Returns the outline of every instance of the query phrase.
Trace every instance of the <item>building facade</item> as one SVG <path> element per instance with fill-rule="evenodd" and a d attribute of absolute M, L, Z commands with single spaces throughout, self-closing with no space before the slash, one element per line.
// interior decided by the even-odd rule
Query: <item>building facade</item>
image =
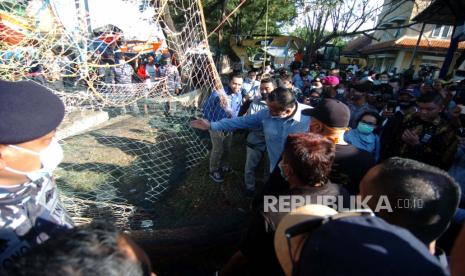
<path fill-rule="evenodd" d="M 384 5 L 381 13 L 378 17 L 378 26 L 381 28 L 390 28 L 385 30 L 378 30 L 373 33 L 373 38 L 370 44 L 359 51 L 367 58 L 367 66 L 379 71 L 394 71 L 401 72 L 409 67 L 412 60 L 415 47 L 423 25 L 422 23 L 415 23 L 412 19 L 430 4 L 432 0 L 400 1 L 402 0 L 384 0 Z M 437 68 L 441 67 L 450 44 L 450 41 L 453 30 L 453 26 L 426 24 L 418 47 L 417 52 L 412 64 L 416 71 L 422 66 L 433 66 Z M 465 42 L 459 43 L 459 50 L 454 58 L 453 65 L 461 52 L 465 50 Z M 410 27 L 394 28 L 397 26 L 404 26 L 412 24 Z"/>

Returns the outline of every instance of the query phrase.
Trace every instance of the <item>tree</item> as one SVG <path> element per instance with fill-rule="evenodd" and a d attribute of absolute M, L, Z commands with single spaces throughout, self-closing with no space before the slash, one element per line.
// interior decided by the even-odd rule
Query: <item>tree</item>
<path fill-rule="evenodd" d="M 241 38 L 251 36 L 255 34 L 264 35 L 266 30 L 267 35 L 274 34 L 279 34 L 283 25 L 297 17 L 297 10 L 294 1 L 286 0 L 268 0 L 268 10 L 267 7 L 267 0 L 248 0 L 237 12 L 230 17 L 222 27 L 223 35 L 223 39 L 219 40 L 216 32 L 210 37 L 209 42 L 212 49 L 220 50 L 215 52 L 223 54 L 233 54 L 229 49 L 229 41 L 231 34 Z M 205 0 L 203 4 L 205 17 L 206 17 L 207 29 L 210 32 L 214 30 L 227 14 L 228 15 L 240 4 L 241 0 Z M 268 16 L 268 26 L 266 26 L 266 19 Z"/>
<path fill-rule="evenodd" d="M 384 30 L 408 27 L 414 24 L 408 21 L 402 24 L 387 26 L 382 25 L 383 21 L 398 12 L 405 5 L 418 5 L 423 0 L 387 0 L 383 1 L 361 0 L 297 0 L 298 12 L 299 17 L 304 29 L 300 31 L 300 35 L 303 35 L 306 42 L 305 62 L 310 62 L 315 56 L 316 51 L 327 43 L 339 37 L 353 36 L 359 34 L 370 35 L 369 32 L 377 30 Z"/>
<path fill-rule="evenodd" d="M 300 38 L 305 41 L 307 41 L 308 37 L 308 28 L 304 27 L 297 27 L 296 29 L 290 32 L 290 35 Z M 330 43 L 341 48 L 341 49 L 345 47 L 347 44 L 347 39 L 343 37 L 340 36 L 336 37 L 335 37 L 328 42 Z M 325 31 L 325 35 L 329 35 L 330 33 L 329 31 Z"/>

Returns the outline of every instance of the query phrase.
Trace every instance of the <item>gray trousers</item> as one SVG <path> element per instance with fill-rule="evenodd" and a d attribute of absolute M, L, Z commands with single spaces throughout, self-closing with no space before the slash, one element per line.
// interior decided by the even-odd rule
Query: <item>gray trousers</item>
<path fill-rule="evenodd" d="M 210 158 L 210 172 L 214 172 L 219 170 L 220 168 L 228 163 L 229 155 L 231 147 L 232 141 L 233 132 L 210 131 L 210 135 L 212 144 L 212 148 Z"/>
<path fill-rule="evenodd" d="M 246 189 L 252 191 L 256 190 L 256 179 L 255 174 L 258 167 L 261 161 L 264 160 L 264 166 L 263 179 L 265 183 L 269 175 L 269 170 L 268 159 L 266 154 L 266 150 L 262 151 L 247 146 L 246 160 L 244 172 L 244 180 Z"/>

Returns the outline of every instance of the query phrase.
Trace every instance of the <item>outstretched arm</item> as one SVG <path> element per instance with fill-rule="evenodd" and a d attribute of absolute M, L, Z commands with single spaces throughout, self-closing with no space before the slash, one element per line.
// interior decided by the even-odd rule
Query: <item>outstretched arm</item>
<path fill-rule="evenodd" d="M 191 127 L 203 130 L 222 131 L 233 131 L 237 129 L 242 129 L 257 128 L 261 127 L 263 117 L 265 113 L 260 111 L 259 113 L 247 116 L 225 119 L 223 119 L 217 122 L 210 122 L 205 119 L 199 119 L 195 120 L 190 123 Z M 266 112 L 268 110 L 262 110 Z"/>

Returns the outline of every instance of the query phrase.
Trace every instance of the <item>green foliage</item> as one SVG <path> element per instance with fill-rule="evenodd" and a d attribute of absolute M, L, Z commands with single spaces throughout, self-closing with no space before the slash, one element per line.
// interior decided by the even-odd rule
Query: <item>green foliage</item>
<path fill-rule="evenodd" d="M 304 40 L 305 41 L 307 41 L 309 37 L 309 29 L 305 27 L 299 27 L 301 26 L 297 27 L 291 32 L 290 31 L 290 35 L 295 36 Z"/>
<path fill-rule="evenodd" d="M 256 47 L 246 47 L 247 56 L 249 57 L 249 58 L 254 56 L 258 53 L 261 52 L 261 49 Z"/>
<path fill-rule="evenodd" d="M 231 35 L 239 35 L 243 36 L 257 34 L 265 34 L 266 24 L 266 6 L 267 0 L 249 0 L 223 25 L 223 40 L 222 45 L 218 45 L 217 34 L 213 34 L 209 40 L 210 45 L 213 51 L 219 47 L 224 52 L 229 52 L 229 40 Z M 293 19 L 297 16 L 296 6 L 294 1 L 286 0 L 268 0 L 268 19 L 267 34 L 281 34 L 280 30 L 283 25 Z M 206 20 L 207 30 L 210 32 L 216 28 L 221 21 L 222 5 L 218 3 L 225 2 L 224 0 L 202 0 Z M 226 0 L 225 10 L 225 17 L 240 4 L 241 0 Z"/>
<path fill-rule="evenodd" d="M 300 38 L 304 40 L 305 41 L 309 41 L 310 32 L 308 28 L 302 27 L 298 27 L 289 34 Z M 343 48 L 347 45 L 347 41 L 343 39 L 344 38 L 339 36 L 334 38 L 328 42 L 328 43 L 332 44 L 341 48 Z M 328 31 L 324 31 L 322 36 L 328 36 L 332 33 Z"/>
<path fill-rule="evenodd" d="M 241 28 L 240 32 L 243 34 L 264 34 L 266 26 L 266 0 L 252 0 L 244 9 L 240 11 L 241 24 Z M 268 5 L 268 33 L 276 34 L 280 34 L 280 27 L 286 22 L 290 21 L 297 16 L 296 8 L 293 2 L 280 0 L 269 0 Z"/>

